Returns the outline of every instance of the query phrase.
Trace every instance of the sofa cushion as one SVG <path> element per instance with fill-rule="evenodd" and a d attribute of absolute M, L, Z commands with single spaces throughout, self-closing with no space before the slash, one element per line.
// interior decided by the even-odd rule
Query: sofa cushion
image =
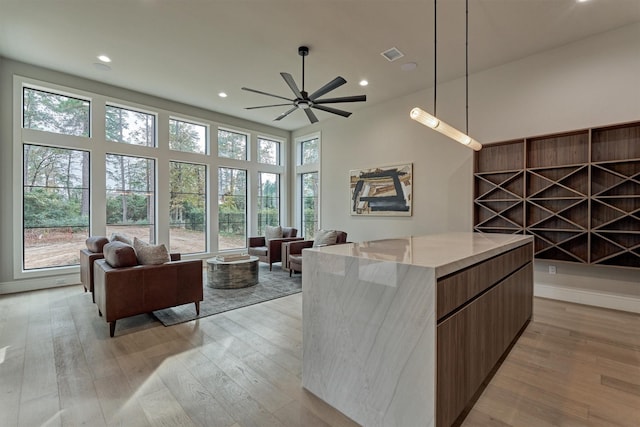
<path fill-rule="evenodd" d="M 88 250 L 93 253 L 103 253 L 103 248 L 105 244 L 109 243 L 109 240 L 104 236 L 90 236 L 86 241 L 86 245 Z"/>
<path fill-rule="evenodd" d="M 112 242 L 117 241 L 122 242 L 129 245 L 133 245 L 133 243 L 132 239 L 127 236 L 127 235 L 119 233 L 112 233 L 112 234 L 109 239 Z"/>
<path fill-rule="evenodd" d="M 265 238 L 267 241 L 276 238 L 282 238 L 283 236 L 282 227 L 280 226 L 266 226 L 265 229 Z"/>
<path fill-rule="evenodd" d="M 152 265 L 163 264 L 171 261 L 167 248 L 164 244 L 156 245 L 152 245 L 135 237 L 134 238 L 133 246 L 139 263 L 145 265 Z"/>
<path fill-rule="evenodd" d="M 268 252 L 268 248 L 265 246 L 260 246 L 256 247 L 252 247 L 248 248 L 248 253 L 249 255 L 262 256 L 267 256 Z"/>
<path fill-rule="evenodd" d="M 314 236 L 314 240 L 313 247 L 316 247 L 336 244 L 337 238 L 337 231 L 333 230 L 318 230 Z"/>
<path fill-rule="evenodd" d="M 103 250 L 105 261 L 112 267 L 117 268 L 134 266 L 138 264 L 136 253 L 133 247 L 117 240 L 104 245 Z"/>

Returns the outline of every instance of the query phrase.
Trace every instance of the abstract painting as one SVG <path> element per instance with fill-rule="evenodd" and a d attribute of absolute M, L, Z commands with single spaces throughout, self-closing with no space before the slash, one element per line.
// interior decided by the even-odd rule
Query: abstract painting
<path fill-rule="evenodd" d="M 368 169 L 350 170 L 350 211 L 351 215 L 384 216 L 412 216 L 412 163 L 397 165 L 385 166 Z"/>

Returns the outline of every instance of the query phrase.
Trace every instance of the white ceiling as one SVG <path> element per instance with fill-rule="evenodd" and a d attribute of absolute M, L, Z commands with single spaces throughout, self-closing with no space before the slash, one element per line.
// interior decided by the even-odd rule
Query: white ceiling
<path fill-rule="evenodd" d="M 339 74 L 347 80 L 347 84 L 325 96 L 330 97 L 367 94 L 367 103 L 331 104 L 336 107 L 357 113 L 357 109 L 433 86 L 433 0 L 0 0 L 0 55 L 6 57 L 290 130 L 301 128 L 309 123 L 302 111 L 296 111 L 281 121 L 273 121 L 287 106 L 245 111 L 244 107 L 281 103 L 278 99 L 240 90 L 244 86 L 290 98 L 294 97 L 278 73 L 289 72 L 301 87 L 301 60 L 296 50 L 301 44 L 311 47 L 306 62 L 305 89 L 311 93 Z M 640 0 L 592 0 L 582 3 L 572 0 L 469 0 L 469 73 L 489 68 L 600 33 L 640 21 Z M 465 37 L 464 0 L 439 0 L 438 5 L 438 83 L 464 76 L 464 43 Z M 112 57 L 111 71 L 98 70 L 94 65 L 97 55 L 104 53 Z M 379 53 L 396 46 L 406 56 L 390 63 Z M 318 119 L 348 120 L 315 109 Z M 413 71 L 401 71 L 401 64 L 415 61 L 419 66 Z M 357 83 L 365 77 L 371 84 L 363 89 Z M 221 90 L 229 94 L 225 100 L 217 96 Z"/>

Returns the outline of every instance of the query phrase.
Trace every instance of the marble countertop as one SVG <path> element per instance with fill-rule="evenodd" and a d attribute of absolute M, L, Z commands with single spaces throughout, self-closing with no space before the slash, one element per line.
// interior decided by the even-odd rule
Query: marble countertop
<path fill-rule="evenodd" d="M 436 278 L 441 277 L 502 253 L 533 241 L 533 237 L 521 235 L 465 232 L 452 232 L 439 234 L 416 236 L 369 241 L 307 249 L 320 252 L 379 261 L 384 261 L 435 268 Z"/>

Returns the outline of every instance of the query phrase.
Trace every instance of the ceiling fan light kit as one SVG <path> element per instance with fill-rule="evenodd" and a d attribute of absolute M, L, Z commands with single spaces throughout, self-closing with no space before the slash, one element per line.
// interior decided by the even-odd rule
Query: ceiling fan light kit
<path fill-rule="evenodd" d="M 320 99 L 321 97 L 347 83 L 343 77 L 338 76 L 310 95 L 305 90 L 305 57 L 309 55 L 309 48 L 306 46 L 299 46 L 298 53 L 302 58 L 302 90 L 299 89 L 291 75 L 287 73 L 281 72 L 280 74 L 295 96 L 294 100 L 282 96 L 244 87 L 241 89 L 248 91 L 285 100 L 289 103 L 274 104 L 252 107 L 248 107 L 245 109 L 253 109 L 288 106 L 293 107 L 278 116 L 274 120 L 278 121 L 284 118 L 293 112 L 299 109 L 304 110 L 311 124 L 318 122 L 318 119 L 312 109 L 316 109 L 345 117 L 349 117 L 352 113 L 324 105 L 327 104 L 353 102 L 362 102 L 366 101 L 366 95 L 361 95 Z"/>
<path fill-rule="evenodd" d="M 476 151 L 482 150 L 482 145 L 477 141 L 468 135 L 468 0 L 465 1 L 466 24 L 465 29 L 465 66 L 466 102 L 466 123 L 467 133 L 464 133 L 440 120 L 435 116 L 436 112 L 437 74 L 437 0 L 434 0 L 434 84 L 433 88 L 434 92 L 434 116 L 417 107 L 413 108 L 410 113 L 410 118 Z"/>

